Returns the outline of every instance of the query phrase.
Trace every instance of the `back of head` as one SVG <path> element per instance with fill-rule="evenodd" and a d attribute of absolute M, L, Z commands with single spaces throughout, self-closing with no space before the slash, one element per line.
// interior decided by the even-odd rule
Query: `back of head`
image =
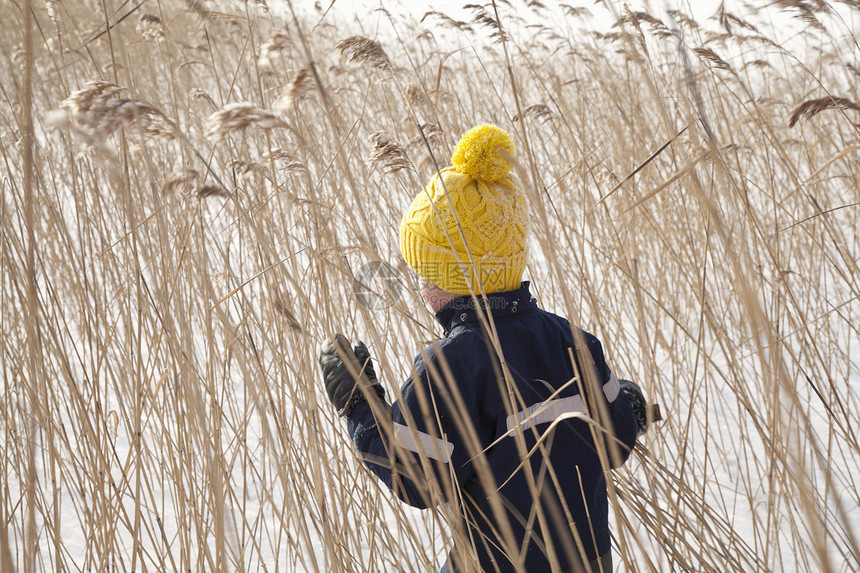
<path fill-rule="evenodd" d="M 499 127 L 484 124 L 473 128 L 464 134 L 455 148 L 451 166 L 434 175 L 425 189 L 418 194 L 402 220 L 400 230 L 400 246 L 404 259 L 421 277 L 446 291 L 460 295 L 481 292 L 481 285 L 487 293 L 512 290 L 519 287 L 527 260 L 528 204 L 521 183 L 511 171 L 515 150 L 511 136 Z"/>

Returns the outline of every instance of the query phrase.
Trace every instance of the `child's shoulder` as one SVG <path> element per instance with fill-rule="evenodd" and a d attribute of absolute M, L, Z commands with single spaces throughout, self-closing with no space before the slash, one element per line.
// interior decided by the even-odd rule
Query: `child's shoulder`
<path fill-rule="evenodd" d="M 427 360 L 437 360 L 441 354 L 447 359 L 456 358 L 458 355 L 467 353 L 478 346 L 486 348 L 486 343 L 479 334 L 475 330 L 467 328 L 455 328 L 449 335 L 444 338 L 434 341 L 426 346 L 419 355 Z"/>
<path fill-rule="evenodd" d="M 470 329 L 456 329 L 448 336 L 429 344 L 416 355 L 414 362 L 416 372 L 422 375 L 430 364 L 435 369 L 450 370 L 457 375 L 473 372 L 485 365 L 490 366 L 488 354 L 490 349 L 487 341 L 477 331 Z"/>
<path fill-rule="evenodd" d="M 578 347 L 583 343 L 592 355 L 599 356 L 602 360 L 603 354 L 603 349 L 601 341 L 598 337 L 584 329 L 574 325 L 565 317 L 555 314 L 545 310 L 540 310 L 546 319 L 552 322 L 564 332 L 566 336 L 570 337 L 572 343 L 574 347 Z"/>

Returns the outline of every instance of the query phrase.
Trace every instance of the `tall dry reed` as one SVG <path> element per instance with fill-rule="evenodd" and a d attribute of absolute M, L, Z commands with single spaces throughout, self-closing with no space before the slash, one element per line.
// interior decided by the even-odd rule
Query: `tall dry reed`
<path fill-rule="evenodd" d="M 588 9 L 516 2 L 472 8 L 473 22 L 431 12 L 420 22 L 381 9 L 358 17 L 333 10 L 294 14 L 264 2 L 5 1 L 0 80 L 2 180 L 0 272 L 0 567 L 3 571 L 94 570 L 431 571 L 450 548 L 450 517 L 444 510 L 420 512 L 402 505 L 359 464 L 344 429 L 323 394 L 316 358 L 317 342 L 337 330 L 366 340 L 392 396 L 420 347 L 442 334 L 419 303 L 405 271 L 400 299 L 384 309 L 361 305 L 353 289 L 363 263 L 383 260 L 403 272 L 397 244 L 399 217 L 434 171 L 446 165 L 455 138 L 477 122 L 494 122 L 514 133 L 534 215 L 529 273 L 543 307 L 565 315 L 603 339 L 612 370 L 640 382 L 667 418 L 642 440 L 629 464 L 612 474 L 614 550 L 619 571 L 852 571 L 860 567 L 857 433 L 860 373 L 860 119 L 855 36 L 843 15 L 857 3 L 779 2 L 803 27 L 791 46 L 774 39 L 766 14 L 719 12 L 705 23 L 677 11 L 664 16 L 614 7 L 615 28 L 590 31 Z"/>

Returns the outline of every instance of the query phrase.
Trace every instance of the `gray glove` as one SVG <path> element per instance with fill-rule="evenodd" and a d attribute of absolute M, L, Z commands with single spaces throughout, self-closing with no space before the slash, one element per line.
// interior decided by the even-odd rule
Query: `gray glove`
<path fill-rule="evenodd" d="M 631 404 L 636 418 L 638 428 L 637 433 L 637 438 L 643 435 L 647 432 L 648 422 L 648 404 L 639 386 L 633 382 L 628 380 L 619 380 L 620 387 Z"/>
<path fill-rule="evenodd" d="M 363 342 L 359 340 L 352 349 L 349 340 L 341 334 L 337 334 L 331 339 L 326 341 L 320 346 L 319 361 L 322 368 L 326 390 L 330 400 L 341 416 L 346 417 L 360 404 L 366 401 L 368 396 L 377 396 L 384 401 L 386 391 L 377 380 L 368 349 Z"/>

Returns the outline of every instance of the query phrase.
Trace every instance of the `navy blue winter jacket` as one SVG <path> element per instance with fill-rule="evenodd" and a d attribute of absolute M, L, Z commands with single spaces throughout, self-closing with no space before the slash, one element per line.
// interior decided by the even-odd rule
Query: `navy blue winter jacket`
<path fill-rule="evenodd" d="M 454 527 L 455 546 L 448 563 L 452 571 L 471 570 L 476 557 L 483 571 L 550 571 L 553 561 L 561 572 L 571 570 L 609 551 L 608 502 L 601 455 L 612 468 L 626 460 L 637 436 L 633 410 L 605 361 L 599 339 L 581 330 L 576 338 L 568 321 L 539 308 L 526 283 L 514 291 L 492 294 L 480 304 L 468 296 L 452 300 L 436 315 L 447 336 L 424 350 L 415 360 L 413 375 L 401 386 L 402 400 L 374 410 L 369 404 L 362 404 L 348 417 L 349 431 L 367 466 L 404 501 L 421 508 L 445 502 L 458 509 L 462 522 Z M 489 309 L 501 348 L 494 348 L 487 313 L 478 306 Z"/>

